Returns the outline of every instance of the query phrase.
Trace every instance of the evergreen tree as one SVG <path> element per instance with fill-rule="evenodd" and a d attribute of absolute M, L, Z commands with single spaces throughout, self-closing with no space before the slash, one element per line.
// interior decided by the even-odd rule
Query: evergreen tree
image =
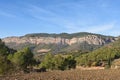
<path fill-rule="evenodd" d="M 26 48 L 22 49 L 24 50 L 18 51 L 12 55 L 9 55 L 8 58 L 12 63 L 16 66 L 17 70 L 21 70 L 26 71 L 28 66 L 32 66 L 34 64 L 33 61 L 34 63 L 33 54 L 31 51 L 27 46 Z"/>
<path fill-rule="evenodd" d="M 40 65 L 40 67 L 43 67 L 48 69 L 52 69 L 53 71 L 54 67 L 53 56 L 51 53 L 49 53 L 45 55 L 44 59 Z"/>

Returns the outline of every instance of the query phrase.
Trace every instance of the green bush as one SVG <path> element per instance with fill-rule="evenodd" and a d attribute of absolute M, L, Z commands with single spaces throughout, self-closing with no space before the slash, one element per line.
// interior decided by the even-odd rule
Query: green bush
<path fill-rule="evenodd" d="M 64 55 L 58 55 L 60 54 L 56 55 L 53 55 L 49 53 L 46 55 L 45 55 L 44 59 L 39 66 L 41 67 L 45 67 L 46 69 L 55 70 L 53 69 L 58 70 L 64 70 L 74 68 L 76 67 L 76 62 L 73 56 L 70 55 L 69 57 L 68 54 L 66 58 Z"/>

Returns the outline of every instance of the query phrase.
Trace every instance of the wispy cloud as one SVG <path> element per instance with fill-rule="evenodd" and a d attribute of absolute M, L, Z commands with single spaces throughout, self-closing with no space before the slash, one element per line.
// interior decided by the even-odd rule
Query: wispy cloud
<path fill-rule="evenodd" d="M 27 9 L 29 10 L 27 10 L 30 15 L 34 18 L 42 21 L 49 22 L 50 23 L 59 25 L 63 26 L 65 22 L 67 22 L 66 19 L 54 12 L 40 7 L 33 5 L 32 5 Z M 62 24 L 63 24 L 63 25 L 62 25 Z"/>
<path fill-rule="evenodd" d="M 109 23 L 101 25 L 102 24 L 88 26 L 83 26 L 79 24 L 72 24 L 66 25 L 67 29 L 67 31 L 71 33 L 72 32 L 86 32 L 99 33 L 108 31 L 112 31 L 113 28 L 114 30 L 116 23 L 114 22 L 110 22 L 112 23 Z"/>
<path fill-rule="evenodd" d="M 97 33 L 107 31 L 112 29 L 115 28 L 115 22 L 111 22 L 111 23 L 101 25 L 97 25 L 92 27 L 91 25 L 86 31 L 91 32 Z"/>
<path fill-rule="evenodd" d="M 41 32 L 48 32 L 48 33 L 53 31 L 59 33 L 63 31 L 63 32 L 67 32 L 71 33 L 76 32 L 92 32 L 97 33 L 114 34 L 116 35 L 120 33 L 119 31 L 120 29 L 119 24 L 120 18 L 119 14 L 120 12 L 119 7 L 120 9 L 119 2 L 120 2 L 119 0 L 115 1 L 111 0 L 51 0 L 53 1 L 47 0 L 32 0 L 28 1 L 28 0 L 15 1 L 11 1 L 9 0 L 6 4 L 6 1 L 4 0 L 0 2 L 0 19 L 2 23 L 1 22 L 1 26 L 7 26 L 5 27 L 14 26 L 13 29 L 11 28 L 7 31 L 11 31 L 15 29 L 16 29 L 17 32 L 21 32 L 27 33 L 26 29 L 23 30 L 23 28 L 29 28 L 31 32 L 35 31 L 39 32 L 41 29 Z M 1 29 L 1 32 L 7 32 L 5 31 Z M 118 23 L 116 23 L 112 21 L 116 21 Z M 6 23 L 11 23 L 9 24 L 4 24 Z M 117 24 L 117 28 L 116 26 Z"/>
<path fill-rule="evenodd" d="M 84 20 L 80 17 L 76 18 L 76 20 L 67 19 L 65 16 L 62 16 L 55 12 L 49 9 L 39 7 L 34 5 L 30 5 L 28 9 L 28 11 L 32 17 L 35 17 L 33 18 L 41 20 L 47 22 L 48 22 L 52 24 L 54 24 L 58 26 L 63 27 L 67 30 L 64 31 L 71 33 L 76 32 L 89 32 L 98 33 L 110 30 L 114 28 L 116 23 L 115 22 L 105 23 L 107 24 L 100 23 L 97 25 L 96 25 L 92 23 L 96 21 L 92 18 L 92 19 L 91 21 L 91 17 L 90 17 L 90 21 L 89 22 L 89 18 L 88 18 Z M 81 6 L 77 5 L 79 6 L 74 6 L 74 9 L 75 8 L 79 9 Z M 66 4 L 61 4 L 60 6 L 64 6 L 63 5 L 65 6 Z M 75 5 L 75 3 L 73 4 L 68 4 L 66 5 Z M 72 8 L 73 8 L 73 6 L 71 7 Z M 90 15 L 88 16 L 92 16 Z M 89 25 L 91 26 L 88 26 Z"/>
<path fill-rule="evenodd" d="M 50 11 L 37 6 L 33 5 L 29 5 L 29 8 L 27 10 L 28 12 L 33 18 L 43 20 L 49 20 L 51 18 L 49 17 L 53 17 L 55 14 Z"/>
<path fill-rule="evenodd" d="M 33 5 L 29 5 L 28 11 L 33 12 L 31 13 L 36 13 L 43 14 L 44 12 L 44 16 L 46 14 L 52 15 L 56 15 L 50 11 L 46 9 L 44 9 L 40 7 Z"/>
<path fill-rule="evenodd" d="M 111 30 L 113 31 L 109 31 L 105 34 L 115 36 L 117 36 L 115 37 L 120 36 L 120 31 L 118 30 Z"/>
<path fill-rule="evenodd" d="M 4 11 L 0 11 L 0 16 L 10 17 L 11 18 L 15 18 L 16 16 L 10 13 Z"/>

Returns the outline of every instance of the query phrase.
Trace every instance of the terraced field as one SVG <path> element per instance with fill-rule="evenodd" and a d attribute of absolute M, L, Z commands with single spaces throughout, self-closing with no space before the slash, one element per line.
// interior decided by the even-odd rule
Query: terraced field
<path fill-rule="evenodd" d="M 113 70 L 108 70 L 110 69 L 106 70 L 82 70 L 76 69 L 76 70 L 60 71 L 43 72 L 39 73 L 33 73 L 25 74 L 21 74 L 14 76 L 2 76 L 1 75 L 0 80 L 120 80 L 120 70 L 115 69 Z"/>

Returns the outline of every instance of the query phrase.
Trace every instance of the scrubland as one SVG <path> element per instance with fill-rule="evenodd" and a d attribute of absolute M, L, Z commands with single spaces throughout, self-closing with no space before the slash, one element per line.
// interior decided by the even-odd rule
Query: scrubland
<path fill-rule="evenodd" d="M 38 72 L 31 73 L 12 75 L 5 76 L 1 76 L 0 79 L 1 80 L 120 80 L 120 70 L 114 69 L 110 69 L 94 70 L 86 70 L 74 69 L 76 70 L 72 70 L 58 71 L 52 71 L 44 72 L 36 73 Z"/>

